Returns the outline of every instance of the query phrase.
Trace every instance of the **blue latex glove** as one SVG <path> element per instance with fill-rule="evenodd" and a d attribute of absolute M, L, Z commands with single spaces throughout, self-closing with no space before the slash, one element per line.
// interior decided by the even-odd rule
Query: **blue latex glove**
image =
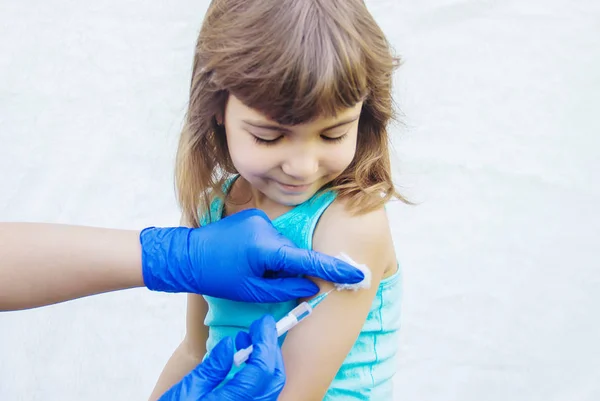
<path fill-rule="evenodd" d="M 275 319 L 270 316 L 266 316 L 252 323 L 249 335 L 244 333 L 236 339 L 236 343 L 249 345 L 253 344 L 253 351 L 245 365 L 229 382 L 217 389 L 216 388 L 226 377 L 231 369 L 235 350 L 233 340 L 229 337 L 224 339 L 216 345 L 205 360 L 160 398 L 159 401 L 190 401 L 194 400 L 211 401 L 276 401 L 285 384 L 285 374 L 282 355 L 278 343 Z"/>
<path fill-rule="evenodd" d="M 246 302 L 279 302 L 314 295 L 320 290 L 312 281 L 297 276 L 304 275 L 318 277 L 331 282 L 353 284 L 361 281 L 365 277 L 358 269 L 334 257 L 295 247 L 293 243 L 277 231 L 264 212 L 250 208 L 200 228 L 145 228 L 140 235 L 142 250 L 142 263 L 144 283 L 151 290 L 169 292 L 188 292 Z"/>

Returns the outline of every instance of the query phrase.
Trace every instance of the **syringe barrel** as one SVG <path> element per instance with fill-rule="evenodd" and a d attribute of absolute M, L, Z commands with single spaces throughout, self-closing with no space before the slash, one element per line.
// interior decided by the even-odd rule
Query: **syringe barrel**
<path fill-rule="evenodd" d="M 292 328 L 299 322 L 293 314 L 289 313 L 281 319 L 276 323 L 277 332 L 277 336 L 280 337 Z"/>
<path fill-rule="evenodd" d="M 248 359 L 250 354 L 253 352 L 253 345 L 250 345 L 249 347 L 242 349 L 238 351 L 234 354 L 234 363 L 236 367 L 238 367 Z"/>
<path fill-rule="evenodd" d="M 290 311 L 288 315 L 293 315 L 296 319 L 299 322 L 306 318 L 307 317 L 312 313 L 313 309 L 308 302 L 303 302 L 300 304 L 291 311 Z"/>
<path fill-rule="evenodd" d="M 278 338 L 291 329 L 301 321 L 312 313 L 312 307 L 307 302 L 303 302 L 296 307 L 276 323 L 277 334 Z M 253 350 L 253 346 L 251 345 L 244 349 L 237 351 L 234 356 L 234 362 L 235 366 L 239 366 L 246 361 Z"/>

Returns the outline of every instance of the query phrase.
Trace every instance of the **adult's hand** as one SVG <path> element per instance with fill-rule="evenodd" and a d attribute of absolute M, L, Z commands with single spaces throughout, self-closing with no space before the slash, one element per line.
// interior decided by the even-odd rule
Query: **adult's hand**
<path fill-rule="evenodd" d="M 191 372 L 162 396 L 159 401 L 189 401 L 193 400 L 212 401 L 276 401 L 285 384 L 285 374 L 281 350 L 278 344 L 275 322 L 272 316 L 266 316 L 252 323 L 249 335 L 241 332 L 236 341 L 239 348 L 252 344 L 253 351 L 245 365 L 231 380 L 219 388 L 219 384 L 225 379 L 231 369 L 235 350 L 233 339 L 229 337 L 224 339 L 216 345 L 207 358 Z"/>
<path fill-rule="evenodd" d="M 195 293 L 238 301 L 255 302 L 277 302 L 315 295 L 320 290 L 312 281 L 298 276 L 303 275 L 318 277 L 331 282 L 353 284 L 361 281 L 365 277 L 360 270 L 336 258 L 316 252 L 298 248 L 292 242 L 277 231 L 263 211 L 250 209 L 232 215 L 200 228 L 160 228 L 150 227 L 141 232 L 143 278 L 146 286 L 155 291 Z"/>

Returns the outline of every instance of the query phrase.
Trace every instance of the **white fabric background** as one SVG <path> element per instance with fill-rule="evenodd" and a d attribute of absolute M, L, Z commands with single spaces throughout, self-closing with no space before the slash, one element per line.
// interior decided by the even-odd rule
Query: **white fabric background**
<path fill-rule="evenodd" d="M 367 3 L 405 63 L 396 76 L 396 93 L 405 126 L 394 126 L 396 180 L 418 207 L 396 205 L 391 208 L 394 235 L 405 278 L 402 339 L 396 381 L 397 401 L 600 400 L 600 326 L 597 309 L 600 304 L 599 246 L 600 242 L 599 185 L 600 31 L 600 3 L 591 0 L 465 1 L 441 0 L 415 1 L 372 0 Z M 186 102 L 193 47 L 208 1 L 70 1 L 0 0 L 0 220 L 42 221 L 128 228 L 178 224 L 178 209 L 173 197 L 172 164 Z M 147 397 L 161 369 L 183 335 L 185 296 L 153 293 L 140 289 L 79 300 L 36 310 L 0 314 L 0 400 L 141 400 Z"/>

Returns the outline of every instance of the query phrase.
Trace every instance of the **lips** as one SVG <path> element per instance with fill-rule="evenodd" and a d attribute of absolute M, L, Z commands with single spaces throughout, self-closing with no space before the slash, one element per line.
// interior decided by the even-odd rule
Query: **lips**
<path fill-rule="evenodd" d="M 299 185 L 290 184 L 286 184 L 278 182 L 278 185 L 286 191 L 286 192 L 299 193 L 303 192 L 309 189 L 312 185 L 312 183 Z"/>

